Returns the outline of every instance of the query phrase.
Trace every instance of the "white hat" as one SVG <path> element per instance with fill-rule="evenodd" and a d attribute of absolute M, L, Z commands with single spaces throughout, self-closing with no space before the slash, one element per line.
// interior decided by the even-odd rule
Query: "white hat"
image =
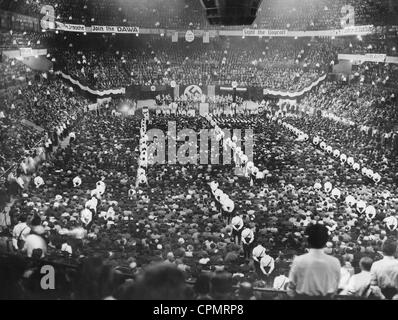
<path fill-rule="evenodd" d="M 81 178 L 78 176 L 76 176 L 73 180 L 73 186 L 76 187 L 80 186 L 82 182 Z"/>
<path fill-rule="evenodd" d="M 369 219 L 373 219 L 376 215 L 376 210 L 374 206 L 370 205 L 366 208 L 365 212 L 366 214 L 367 219 L 368 218 Z"/>
<path fill-rule="evenodd" d="M 232 218 L 231 223 L 233 226 L 237 226 L 243 224 L 243 220 L 240 216 L 236 216 Z"/>
<path fill-rule="evenodd" d="M 252 253 L 253 256 L 259 258 L 265 254 L 265 250 L 267 250 L 261 245 L 256 246 L 253 250 Z"/>
<path fill-rule="evenodd" d="M 242 232 L 242 238 L 246 238 L 248 237 L 252 238 L 254 235 L 253 231 L 251 229 L 247 228 L 245 228 Z"/>

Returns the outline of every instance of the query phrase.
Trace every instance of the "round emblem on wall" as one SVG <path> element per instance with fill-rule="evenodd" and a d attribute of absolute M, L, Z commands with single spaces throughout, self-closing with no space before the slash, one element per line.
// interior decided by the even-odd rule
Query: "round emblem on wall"
<path fill-rule="evenodd" d="M 184 92 L 185 95 L 189 95 L 189 94 L 193 95 L 197 94 L 202 95 L 202 91 L 200 87 L 196 85 L 191 85 L 187 87 Z"/>
<path fill-rule="evenodd" d="M 194 32 L 190 30 L 188 30 L 185 35 L 185 40 L 188 42 L 193 42 L 195 38 Z"/>

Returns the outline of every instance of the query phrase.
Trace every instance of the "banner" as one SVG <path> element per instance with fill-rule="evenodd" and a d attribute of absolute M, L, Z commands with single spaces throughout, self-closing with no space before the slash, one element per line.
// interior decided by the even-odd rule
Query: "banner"
<path fill-rule="evenodd" d="M 278 30 L 258 29 L 243 29 L 243 36 L 255 36 L 259 37 L 262 36 L 266 37 L 279 36 L 285 36 L 288 34 L 288 30 Z"/>
<path fill-rule="evenodd" d="M 208 32 L 204 32 L 203 37 L 203 43 L 210 43 L 210 33 Z"/>
<path fill-rule="evenodd" d="M 65 24 L 60 22 L 56 22 L 56 29 L 58 30 L 70 32 L 87 32 L 87 28 L 83 25 L 71 24 Z"/>
<path fill-rule="evenodd" d="M 179 32 L 175 31 L 172 33 L 172 41 L 173 43 L 177 43 L 178 41 L 178 33 Z"/>
<path fill-rule="evenodd" d="M 116 89 L 105 90 L 101 91 L 97 90 L 93 90 L 86 86 L 83 86 L 79 81 L 75 80 L 70 76 L 65 74 L 61 71 L 58 71 L 54 73 L 57 75 L 61 75 L 64 79 L 69 80 L 72 84 L 76 85 L 82 90 L 94 95 L 100 96 L 115 95 L 125 94 L 126 92 L 126 88 Z"/>
<path fill-rule="evenodd" d="M 235 89 L 232 87 L 225 87 L 221 86 L 220 89 L 222 91 L 229 91 L 231 92 Z M 239 92 L 246 92 L 247 90 L 247 88 L 238 88 L 237 86 L 236 91 Z"/>
<path fill-rule="evenodd" d="M 386 54 L 365 54 L 366 61 L 373 62 L 385 62 L 387 57 Z"/>
<path fill-rule="evenodd" d="M 204 116 L 209 113 L 209 103 L 200 103 L 199 112 L 200 115 L 203 116 Z"/>
<path fill-rule="evenodd" d="M 39 49 L 25 48 L 21 48 L 18 50 L 11 50 L 3 51 L 2 53 L 7 57 L 11 59 L 16 58 L 23 58 L 40 56 L 47 55 L 47 49 Z"/>
<path fill-rule="evenodd" d="M 207 86 L 201 86 L 194 84 L 192 85 L 180 85 L 179 88 L 179 92 L 180 96 L 184 94 L 187 95 L 196 95 L 196 94 L 200 95 L 204 94 L 207 95 L 208 89 L 207 91 Z"/>
<path fill-rule="evenodd" d="M 325 74 L 318 79 L 309 86 L 298 92 L 287 92 L 274 90 L 264 89 L 263 91 L 263 95 L 269 95 L 283 97 L 296 98 L 301 96 L 311 90 L 315 87 L 319 85 L 319 83 L 325 80 L 327 76 L 326 74 Z"/>
<path fill-rule="evenodd" d="M 342 29 L 323 30 L 307 31 L 300 31 L 278 30 L 256 29 L 230 30 L 219 30 L 219 36 L 240 36 L 274 37 L 323 37 L 354 36 L 372 34 L 377 33 L 377 28 L 372 25 L 365 25 L 363 26 L 357 26 L 349 27 Z"/>
<path fill-rule="evenodd" d="M 135 34 L 139 34 L 139 27 L 133 26 L 101 26 L 95 25 L 88 27 L 83 25 L 73 24 L 65 24 L 60 22 L 56 22 L 56 26 L 55 29 L 58 30 L 70 32 L 91 33 L 102 33 Z"/>
<path fill-rule="evenodd" d="M 32 52 L 32 48 L 20 48 L 20 56 L 23 57 L 28 57 L 33 55 Z"/>
<path fill-rule="evenodd" d="M 345 35 L 365 35 L 370 33 L 374 33 L 375 29 L 373 25 L 366 25 L 362 26 L 357 26 L 347 27 L 343 29 L 341 29 L 340 34 Z"/>
<path fill-rule="evenodd" d="M 91 32 L 94 33 L 110 33 L 139 34 L 139 29 L 138 27 L 120 26 L 101 26 L 93 25 L 91 28 Z"/>
<path fill-rule="evenodd" d="M 351 61 L 354 65 L 358 64 L 362 64 L 364 62 L 374 62 L 391 63 L 398 64 L 398 58 L 396 57 L 387 56 L 386 54 L 367 54 L 363 55 L 355 54 L 339 54 L 338 57 L 339 60 L 347 60 Z"/>
<path fill-rule="evenodd" d="M 372 25 L 365 25 L 361 26 L 348 27 L 341 29 L 323 30 L 297 31 L 265 29 L 240 29 L 232 30 L 189 30 L 180 33 L 182 34 L 188 42 L 194 41 L 195 37 L 202 37 L 205 44 L 209 38 L 220 36 L 233 36 L 240 37 L 244 36 L 267 37 L 328 37 L 351 36 L 374 34 L 382 31 L 382 27 L 376 27 Z M 172 37 L 173 42 L 178 42 L 178 31 L 152 28 L 145 28 L 141 29 L 136 26 L 101 26 L 95 25 L 91 26 L 87 26 L 75 24 L 69 24 L 60 22 L 56 22 L 55 30 L 60 30 L 70 32 L 93 33 L 137 34 L 166 34 Z"/>

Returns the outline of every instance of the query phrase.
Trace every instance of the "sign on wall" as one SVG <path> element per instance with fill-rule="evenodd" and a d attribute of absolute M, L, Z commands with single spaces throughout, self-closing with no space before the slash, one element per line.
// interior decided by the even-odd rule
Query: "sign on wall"
<path fill-rule="evenodd" d="M 188 42 L 193 42 L 195 38 L 194 32 L 190 30 L 188 30 L 185 35 L 185 40 Z"/>

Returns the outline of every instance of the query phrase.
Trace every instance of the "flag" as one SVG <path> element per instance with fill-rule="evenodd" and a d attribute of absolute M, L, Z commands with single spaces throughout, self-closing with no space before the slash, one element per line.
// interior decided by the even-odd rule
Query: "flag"
<path fill-rule="evenodd" d="M 176 30 L 172 35 L 172 41 L 173 43 L 178 42 L 178 33 Z"/>
<path fill-rule="evenodd" d="M 208 32 L 204 32 L 203 37 L 203 43 L 210 43 L 210 33 Z"/>

